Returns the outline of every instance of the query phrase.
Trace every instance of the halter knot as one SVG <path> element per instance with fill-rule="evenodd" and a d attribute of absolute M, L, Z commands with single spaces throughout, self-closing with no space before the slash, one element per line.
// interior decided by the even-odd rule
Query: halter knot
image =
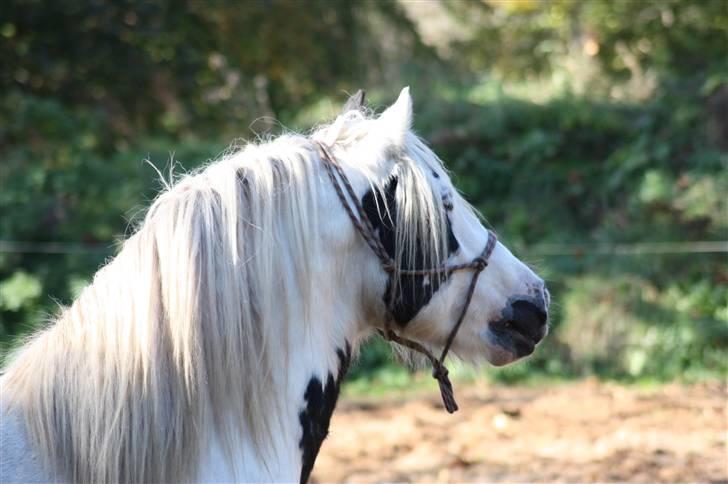
<path fill-rule="evenodd" d="M 382 265 L 383 270 L 389 274 L 394 274 L 392 273 L 396 272 L 396 267 L 394 263 L 390 262 L 383 262 Z"/>
<path fill-rule="evenodd" d="M 472 266 L 474 270 L 480 271 L 484 270 L 488 265 L 488 264 L 487 260 L 482 256 L 480 256 L 475 258 L 472 262 Z"/>
<path fill-rule="evenodd" d="M 455 400 L 453 388 L 448 376 L 449 372 L 448 369 L 440 362 L 438 361 L 433 364 L 432 376 L 437 380 L 443 403 L 448 413 L 453 413 L 458 410 L 458 406 Z"/>
<path fill-rule="evenodd" d="M 444 379 L 448 379 L 449 371 L 444 365 L 438 362 L 437 364 L 433 365 L 432 372 L 432 377 L 439 381 L 439 380 Z"/>

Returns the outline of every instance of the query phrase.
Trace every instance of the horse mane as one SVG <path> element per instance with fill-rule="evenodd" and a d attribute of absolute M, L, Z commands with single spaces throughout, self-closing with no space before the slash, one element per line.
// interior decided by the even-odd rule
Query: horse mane
<path fill-rule="evenodd" d="M 34 448 L 52 470 L 74 482 L 176 482 L 194 480 L 214 429 L 222 439 L 223 450 L 231 453 L 240 435 L 248 435 L 263 459 L 270 450 L 267 436 L 281 423 L 275 420 L 280 375 L 274 371 L 275 362 L 288 362 L 287 330 L 277 324 L 312 324 L 311 267 L 319 251 L 317 195 L 327 181 L 310 138 L 290 133 L 271 141 L 252 144 L 177 180 L 156 198 L 136 232 L 124 242 L 118 255 L 97 272 L 92 282 L 70 306 L 62 310 L 53 325 L 35 335 L 4 371 L 4 400 L 21 412 Z M 425 157 L 428 164 L 440 161 L 416 138 L 408 136 L 407 148 L 397 155 L 398 240 L 421 239 L 433 264 L 439 264 L 445 232 L 439 201 L 417 159 Z M 349 114 L 311 134 L 314 139 L 330 138 L 336 150 L 343 149 L 375 120 Z M 383 191 L 384 182 L 370 178 L 372 187 Z"/>

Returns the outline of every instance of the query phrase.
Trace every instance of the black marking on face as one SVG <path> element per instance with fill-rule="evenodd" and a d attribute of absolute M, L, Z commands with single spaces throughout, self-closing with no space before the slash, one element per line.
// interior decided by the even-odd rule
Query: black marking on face
<path fill-rule="evenodd" d="M 307 482 L 314 465 L 315 460 L 322 444 L 328 433 L 329 425 L 338 397 L 341 383 L 348 369 L 351 358 L 351 346 L 347 340 L 344 350 L 337 349 L 339 364 L 338 374 L 335 378 L 333 373 L 329 373 L 326 383 L 325 388 L 318 377 L 314 376 L 310 379 L 304 395 L 305 407 L 299 414 L 299 418 L 303 431 L 299 446 L 302 451 L 302 466 L 300 478 L 301 483 Z"/>
<path fill-rule="evenodd" d="M 403 275 L 397 282 L 401 287 L 392 309 L 393 318 L 399 325 L 404 326 L 415 317 L 418 312 L 428 303 L 441 284 L 450 276 L 446 273 L 421 276 Z M 398 181 L 394 176 L 384 188 L 384 199 L 379 190 L 370 190 L 362 197 L 362 205 L 389 256 L 395 258 L 395 230 L 397 220 L 395 195 Z M 422 244 L 418 243 L 413 262 L 406 254 L 402 261 L 402 268 L 425 269 L 425 260 L 424 253 L 421 249 Z M 448 243 L 447 244 L 448 256 L 459 250 L 459 244 L 452 231 L 450 219 L 446 217 Z M 383 295 L 385 302 L 390 292 L 391 279 Z"/>

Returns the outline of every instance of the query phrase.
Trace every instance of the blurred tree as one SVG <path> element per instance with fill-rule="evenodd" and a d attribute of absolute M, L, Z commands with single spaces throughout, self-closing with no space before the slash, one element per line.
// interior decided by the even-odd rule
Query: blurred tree
<path fill-rule="evenodd" d="M 5 92 L 16 91 L 41 97 L 50 97 L 68 107 L 84 106 L 102 111 L 109 119 L 115 132 L 129 136 L 138 131 L 160 130 L 174 132 L 234 121 L 247 121 L 261 113 L 279 116 L 325 92 L 333 92 L 354 82 L 367 83 L 380 81 L 388 50 L 372 33 L 375 21 L 384 23 L 379 28 L 391 32 L 393 42 L 407 46 L 407 58 L 432 57 L 432 53 L 419 42 L 416 30 L 394 2 L 345 2 L 282 0 L 221 1 L 215 3 L 167 1 L 152 2 L 75 0 L 60 3 L 29 0 L 9 0 L 0 6 L 2 44 L 0 48 L 0 88 Z"/>
<path fill-rule="evenodd" d="M 728 3 L 723 0 L 701 0 L 619 1 L 595 0 L 582 2 L 567 0 L 509 2 L 491 1 L 448 3 L 453 13 L 466 21 L 471 18 L 472 36 L 456 43 L 457 60 L 466 71 L 493 72 L 505 78 L 528 79 L 568 68 L 570 76 L 578 76 L 586 72 L 592 73 L 589 88 L 598 87 L 610 94 L 609 88 L 621 88 L 620 81 L 632 81 L 629 95 L 645 97 L 651 94 L 655 77 L 665 82 L 677 79 L 693 80 L 709 70 L 728 69 L 726 50 L 728 43 Z M 598 69 L 589 70 L 585 67 L 590 62 L 598 64 Z"/>

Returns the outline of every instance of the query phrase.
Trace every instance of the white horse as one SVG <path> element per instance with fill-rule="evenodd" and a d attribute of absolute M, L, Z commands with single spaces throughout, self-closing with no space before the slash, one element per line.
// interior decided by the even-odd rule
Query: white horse
<path fill-rule="evenodd" d="M 351 99 L 342 115 L 310 136 L 288 135 L 243 149 L 174 182 L 154 201 L 140 227 L 69 308 L 18 351 L 2 375 L 0 478 L 3 482 L 58 481 L 71 482 L 307 481 L 327 429 L 347 366 L 363 340 L 380 329 L 433 351 L 441 350 L 452 333 L 452 352 L 461 359 L 503 365 L 529 354 L 546 333 L 549 296 L 541 279 L 497 242 L 479 279 L 468 271 L 410 274 L 407 270 L 469 263 L 478 257 L 490 239 L 474 210 L 459 196 L 437 156 L 411 132 L 412 102 L 406 87 L 394 104 L 376 118 L 363 111 L 361 94 Z M 366 241 L 345 211 L 340 196 L 324 168 L 331 161 L 342 170 L 379 242 Z M 386 271 L 371 244 L 379 244 L 395 264 L 395 271 Z M 464 299 L 472 281 L 472 300 L 458 332 L 452 326 L 469 305 Z"/>

